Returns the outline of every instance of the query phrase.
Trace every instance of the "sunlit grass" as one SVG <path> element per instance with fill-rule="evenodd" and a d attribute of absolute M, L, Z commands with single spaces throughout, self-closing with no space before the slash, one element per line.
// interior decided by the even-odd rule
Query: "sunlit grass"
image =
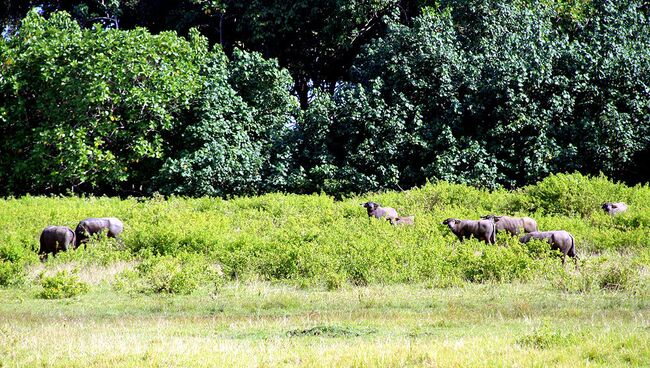
<path fill-rule="evenodd" d="M 388 192 L 337 200 L 329 196 L 277 194 L 233 199 L 158 197 L 148 199 L 28 197 L 0 200 L 0 261 L 17 267 L 0 267 L 8 287 L 0 289 L 0 366 L 104 367 L 109 366 L 200 366 L 343 366 L 519 367 L 646 366 L 650 360 L 650 191 L 647 186 L 631 188 L 599 178 L 578 180 L 581 186 L 565 193 L 563 182 L 574 183 L 572 178 L 556 177 L 522 191 L 489 191 L 441 182 L 405 192 Z M 581 268 L 564 267 L 543 241 L 520 245 L 517 239 L 499 233 L 495 247 L 472 240 L 461 245 L 441 222 L 446 217 L 476 218 L 491 212 L 534 216 L 542 229 L 566 229 L 575 235 Z M 126 223 L 122 240 L 100 239 L 74 251 L 63 252 L 41 264 L 36 255 L 40 230 L 50 223 L 74 227 L 79 219 L 92 216 L 117 216 Z M 74 281 L 89 285 L 89 291 L 66 299 L 44 300 L 41 274 L 52 278 L 62 270 L 74 275 Z M 375 200 L 416 218 L 415 227 L 393 227 L 385 221 L 368 220 L 360 201 Z M 599 202 L 613 196 L 629 202 L 630 212 L 613 218 L 602 213 Z M 153 287 L 141 281 L 164 281 L 173 271 L 178 273 L 179 296 L 168 288 Z"/>
<path fill-rule="evenodd" d="M 602 366 L 643 365 L 650 360 L 650 300 L 625 292 L 562 293 L 540 283 L 467 285 L 443 289 L 434 289 L 410 285 L 350 287 L 335 292 L 256 282 L 228 284 L 218 293 L 203 290 L 187 296 L 131 295 L 113 292 L 108 285 L 98 286 L 90 293 L 74 299 L 52 301 L 35 298 L 33 287 L 0 291 L 0 353 L 8 365 L 97 366 L 378 366 Z"/>

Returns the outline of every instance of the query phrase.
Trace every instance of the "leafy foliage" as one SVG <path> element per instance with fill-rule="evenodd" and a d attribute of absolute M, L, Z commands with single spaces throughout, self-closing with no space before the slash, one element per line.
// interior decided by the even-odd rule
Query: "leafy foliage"
<path fill-rule="evenodd" d="M 165 256 L 147 258 L 137 266 L 135 271 L 126 271 L 122 274 L 118 283 L 119 287 L 127 290 L 131 290 L 143 293 L 155 293 L 188 294 L 197 289 L 200 285 L 213 284 L 218 284 L 221 279 L 216 269 L 198 255 L 187 254 L 183 254 L 177 257 Z"/>
<path fill-rule="evenodd" d="M 285 189 L 289 186 L 292 172 L 296 169 L 292 166 L 293 149 L 289 143 L 292 138 L 291 124 L 295 124 L 297 113 L 297 101 L 289 92 L 291 78 L 286 71 L 279 68 L 276 62 L 263 59 L 259 54 L 236 50 L 230 64 L 223 54 L 216 52 L 201 73 L 206 79 L 204 88 L 195 106 L 192 116 L 183 127 L 180 140 L 171 144 L 168 149 L 168 157 L 157 178 L 156 186 L 166 193 L 219 196 L 250 194 L 266 191 Z"/>
<path fill-rule="evenodd" d="M 337 200 L 324 194 L 316 195 L 273 194 L 229 199 L 161 197 L 144 200 L 100 197 L 74 198 L 27 197 L 0 201 L 0 225 L 5 231 L 0 236 L 8 264 L 16 265 L 24 276 L 24 266 L 37 262 L 38 237 L 43 227 L 51 223 L 72 226 L 84 217 L 118 216 L 125 224 L 120 247 L 112 242 L 91 243 L 88 248 L 60 254 L 46 263 L 47 268 L 73 263 L 85 266 L 127 261 L 143 262 L 124 279 L 125 289 L 148 292 L 188 292 L 220 280 L 285 280 L 301 285 L 319 285 L 332 289 L 353 285 L 369 285 L 385 283 L 426 283 L 440 288 L 471 282 L 526 282 L 547 279 L 562 290 L 636 288 L 650 262 L 649 186 L 628 187 L 602 177 L 588 178 L 575 174 L 571 176 L 552 176 L 538 185 L 545 190 L 493 191 L 442 182 L 403 192 L 384 192 Z M 489 213 L 530 216 L 536 220 L 541 230 L 566 230 L 575 236 L 577 253 L 582 259 L 577 275 L 570 266 L 563 272 L 559 256 L 544 241 L 519 244 L 517 238 L 499 232 L 496 246 L 489 246 L 472 239 L 461 244 L 442 222 L 447 217 L 474 219 Z M 395 208 L 399 214 L 415 216 L 415 226 L 394 227 L 386 221 L 369 219 L 361 203 L 369 200 Z M 608 188 L 606 193 L 623 193 L 630 208 L 628 212 L 612 217 L 603 212 L 599 204 L 602 188 Z M 576 202 L 574 197 L 550 196 L 550 188 L 565 191 L 558 183 L 577 183 L 585 200 L 576 203 L 594 204 L 590 211 L 576 212 L 569 210 Z"/>
<path fill-rule="evenodd" d="M 119 31 L 114 19 L 140 24 L 131 11 L 152 8 L 149 0 L 100 2 L 92 1 L 47 2 L 24 19 L 19 32 L 11 32 L 1 41 L 0 106 L 0 173 L 5 178 L 0 189 L 6 194 L 74 192 L 149 194 L 158 191 L 168 194 L 224 196 L 255 194 L 277 191 L 308 193 L 323 191 L 340 197 L 351 193 L 411 187 L 442 180 L 492 189 L 528 186 L 554 173 L 578 171 L 587 175 L 603 175 L 630 183 L 648 182 L 649 124 L 649 9 L 641 0 L 595 2 L 584 0 L 517 1 L 383 1 L 259 2 L 192 0 L 160 5 L 174 14 L 165 23 L 187 10 L 187 18 L 177 26 L 188 32 L 187 40 L 167 31 L 154 35 L 141 28 Z M 220 44 L 209 51 L 208 40 L 186 26 L 195 23 Z M 79 23 L 53 9 L 69 9 Z M 102 25 L 90 22 L 97 17 L 109 19 Z"/>
<path fill-rule="evenodd" d="M 0 286 L 7 286 L 21 283 L 25 277 L 24 267 L 22 262 L 12 262 L 4 259 L 0 259 Z"/>
<path fill-rule="evenodd" d="M 8 286 L 20 284 L 24 282 L 26 278 L 26 267 L 30 264 L 37 262 L 38 258 L 37 256 L 28 245 L 29 240 L 17 238 L 16 234 L 12 234 L 7 230 L 4 235 L 5 241 L 0 243 L 0 286 Z"/>
<path fill-rule="evenodd" d="M 39 294 L 39 297 L 45 299 L 58 299 L 74 297 L 89 292 L 89 285 L 79 280 L 78 279 L 74 272 L 71 273 L 65 270 L 57 272 L 56 276 L 46 276 L 42 273 L 39 278 L 39 282 L 43 289 Z"/>
<path fill-rule="evenodd" d="M 290 93 L 292 86 L 293 80 L 287 70 L 279 67 L 278 62 L 274 59 L 264 59 L 261 54 L 234 49 L 229 66 L 229 82 L 246 104 L 252 116 L 252 122 L 248 123 L 246 128 L 251 141 L 258 147 L 262 161 L 261 168 L 261 181 L 259 185 L 260 191 L 265 192 L 290 189 L 294 187 L 294 159 L 296 155 L 294 142 L 294 132 L 292 128 L 297 123 L 299 116 L 299 108 L 297 99 Z"/>
<path fill-rule="evenodd" d="M 66 13 L 55 13 L 48 21 L 33 11 L 23 21 L 20 33 L 9 39 L 7 51 L 2 55 L 3 75 L 7 75 L 3 90 L 5 122 L 1 127 L 3 152 L 0 168 L 6 190 L 14 192 L 55 191 L 77 187 L 114 189 L 131 178 L 149 175 L 147 163 L 162 156 L 164 144 L 162 133 L 173 129 L 178 115 L 188 108 L 191 99 L 200 88 L 203 78 L 197 73 L 207 52 L 207 41 L 195 33 L 186 41 L 169 32 L 153 36 L 143 29 L 123 31 L 96 29 L 82 30 Z"/>
<path fill-rule="evenodd" d="M 377 98 L 400 111 L 416 111 L 421 117 L 421 126 L 408 129 L 420 139 L 408 149 L 394 151 L 399 161 L 411 164 L 422 158 L 415 179 L 438 178 L 488 186 L 521 184 L 537 181 L 553 172 L 577 169 L 592 174 L 600 171 L 618 177 L 629 177 L 639 173 L 634 158 L 648 147 L 646 118 L 648 98 L 646 93 L 648 48 L 642 45 L 650 38 L 644 12 L 631 2 L 594 4 L 584 25 L 569 29 L 557 24 L 557 8 L 538 2 L 525 6 L 492 1 L 462 2 L 450 1 L 438 8 L 428 8 L 411 26 L 393 25 L 384 37 L 369 44 L 353 68 L 357 79 L 368 90 L 379 91 Z M 410 172 L 405 166 L 400 172 Z"/>
<path fill-rule="evenodd" d="M 183 127 L 182 140 L 171 146 L 169 157 L 163 166 L 157 179 L 162 190 L 167 193 L 220 196 L 231 194 L 249 194 L 254 192 L 261 180 L 260 172 L 263 161 L 260 147 L 250 138 L 255 131 L 253 116 L 247 105 L 228 84 L 226 62 L 223 57 L 216 57 L 205 66 L 206 86 L 194 112 L 197 121 Z"/>

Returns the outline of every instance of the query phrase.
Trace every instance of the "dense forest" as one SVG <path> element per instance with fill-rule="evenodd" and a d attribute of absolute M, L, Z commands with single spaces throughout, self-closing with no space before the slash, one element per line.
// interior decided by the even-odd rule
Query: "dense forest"
<path fill-rule="evenodd" d="M 0 155 L 0 195 L 51 193 L 85 193 L 131 195 L 167 194 L 225 196 L 277 192 L 344 194 L 377 190 L 408 188 L 438 179 L 488 188 L 523 186 L 557 172 L 601 173 L 630 184 L 650 181 L 650 7 L 646 1 L 534 0 L 321 0 L 317 1 L 205 0 L 156 1 L 146 0 L 5 1 L 0 3 Z"/>

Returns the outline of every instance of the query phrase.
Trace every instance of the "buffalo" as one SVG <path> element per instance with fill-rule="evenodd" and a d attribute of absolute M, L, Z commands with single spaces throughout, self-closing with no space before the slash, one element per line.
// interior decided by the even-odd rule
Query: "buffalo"
<path fill-rule="evenodd" d="M 40 236 L 40 248 L 38 253 L 41 259 L 45 259 L 50 252 L 55 255 L 60 251 L 67 251 L 70 246 L 74 246 L 76 243 L 76 234 L 72 229 L 66 226 L 47 226 L 42 232 Z"/>
<path fill-rule="evenodd" d="M 388 207 L 381 207 L 381 205 L 375 202 L 367 202 L 361 205 L 366 208 L 369 218 L 374 217 L 379 219 L 384 218 L 390 219 L 393 218 L 393 219 L 398 217 L 398 213 L 394 208 Z"/>
<path fill-rule="evenodd" d="M 108 237 L 116 238 L 123 230 L 123 223 L 117 218 L 88 218 L 88 219 L 81 220 L 75 230 L 76 236 L 75 250 L 83 241 L 84 247 L 88 239 L 95 234 L 101 233 L 106 228 Z"/>
<path fill-rule="evenodd" d="M 482 219 L 493 220 L 495 223 L 497 231 L 505 231 L 511 234 L 517 236 L 523 229 L 523 232 L 528 233 L 535 231 L 538 231 L 538 227 L 537 222 L 533 219 L 529 217 L 517 217 L 503 216 L 487 215 L 481 217 Z"/>
<path fill-rule="evenodd" d="M 602 210 L 603 208 L 604 212 L 612 216 L 623 212 L 627 211 L 628 207 L 624 202 L 613 203 L 611 202 L 607 202 L 602 205 Z"/>
<path fill-rule="evenodd" d="M 390 225 L 414 225 L 414 217 L 416 216 L 402 216 L 404 217 L 398 217 L 390 218 L 386 219 L 392 224 Z"/>
<path fill-rule="evenodd" d="M 452 232 L 456 235 L 462 243 L 465 238 L 469 239 L 472 235 L 479 240 L 483 240 L 487 244 L 494 244 L 496 241 L 496 230 L 495 223 L 490 220 L 463 220 L 452 218 L 448 218 L 441 223 L 447 225 Z"/>
<path fill-rule="evenodd" d="M 531 239 L 546 240 L 550 245 L 553 250 L 560 250 L 563 254 L 562 264 L 564 265 L 566 260 L 567 255 L 573 258 L 577 269 L 578 265 L 577 262 L 579 258 L 576 253 L 575 248 L 575 239 L 569 232 L 562 230 L 555 230 L 557 231 L 532 232 L 524 235 L 519 239 L 521 243 L 528 243 Z"/>

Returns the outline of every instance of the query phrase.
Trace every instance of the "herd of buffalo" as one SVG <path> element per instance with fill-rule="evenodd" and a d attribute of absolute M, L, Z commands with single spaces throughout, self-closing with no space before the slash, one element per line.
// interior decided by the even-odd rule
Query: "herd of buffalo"
<path fill-rule="evenodd" d="M 448 218 L 441 223 L 447 225 L 453 234 L 457 236 L 460 241 L 473 237 L 488 244 L 494 244 L 496 240 L 496 233 L 502 231 L 514 236 L 524 233 L 519 239 L 521 243 L 526 243 L 533 239 L 547 241 L 552 249 L 561 251 L 563 255 L 562 263 L 565 264 L 566 256 L 573 258 L 577 268 L 578 257 L 575 248 L 575 238 L 568 232 L 563 230 L 539 231 L 537 223 L 533 218 L 525 217 L 495 216 L 491 214 L 482 216 L 480 220 L 464 220 L 453 218 Z M 383 207 L 379 204 L 374 202 L 367 202 L 362 205 L 367 209 L 369 218 L 374 217 L 379 219 L 386 218 L 392 225 L 403 224 L 414 225 L 414 216 L 400 217 L 395 209 L 390 207 Z M 607 202 L 602 205 L 602 209 L 608 214 L 613 215 L 627 211 L 628 206 L 622 202 L 615 203 Z"/>
<path fill-rule="evenodd" d="M 43 258 L 50 254 L 56 255 L 60 251 L 66 251 L 71 247 L 77 249 L 81 243 L 86 243 L 91 236 L 98 234 L 105 230 L 107 231 L 107 236 L 115 238 L 123 231 L 123 224 L 118 218 L 88 218 L 79 222 L 74 232 L 71 228 L 64 226 L 48 226 L 41 232 L 39 255 Z"/>
<path fill-rule="evenodd" d="M 569 232 L 563 230 L 545 231 L 538 231 L 537 221 L 529 217 L 518 217 L 487 215 L 478 220 L 462 220 L 454 218 L 448 218 L 442 222 L 457 236 L 460 241 L 473 237 L 493 245 L 496 241 L 496 233 L 502 231 L 515 236 L 524 233 L 519 239 L 522 243 L 528 243 L 531 239 L 544 240 L 550 244 L 551 248 L 560 250 L 563 254 L 563 265 L 566 260 L 566 256 L 572 257 L 577 264 L 578 257 L 575 250 L 575 240 Z M 60 251 L 66 251 L 71 247 L 77 249 L 82 243 L 86 243 L 90 237 L 106 230 L 106 236 L 115 238 L 124 230 L 123 223 L 117 218 L 88 218 L 80 221 L 75 230 L 65 226 L 48 226 L 41 232 L 39 254 L 43 259 L 49 254 L 55 255 Z M 361 205 L 366 208 L 369 218 L 385 219 L 393 225 L 414 225 L 414 216 L 399 216 L 396 210 L 390 207 L 383 207 L 375 202 L 367 202 Z M 626 211 L 628 207 L 624 202 L 615 203 L 607 202 L 602 205 L 603 210 L 611 216 Z"/>

